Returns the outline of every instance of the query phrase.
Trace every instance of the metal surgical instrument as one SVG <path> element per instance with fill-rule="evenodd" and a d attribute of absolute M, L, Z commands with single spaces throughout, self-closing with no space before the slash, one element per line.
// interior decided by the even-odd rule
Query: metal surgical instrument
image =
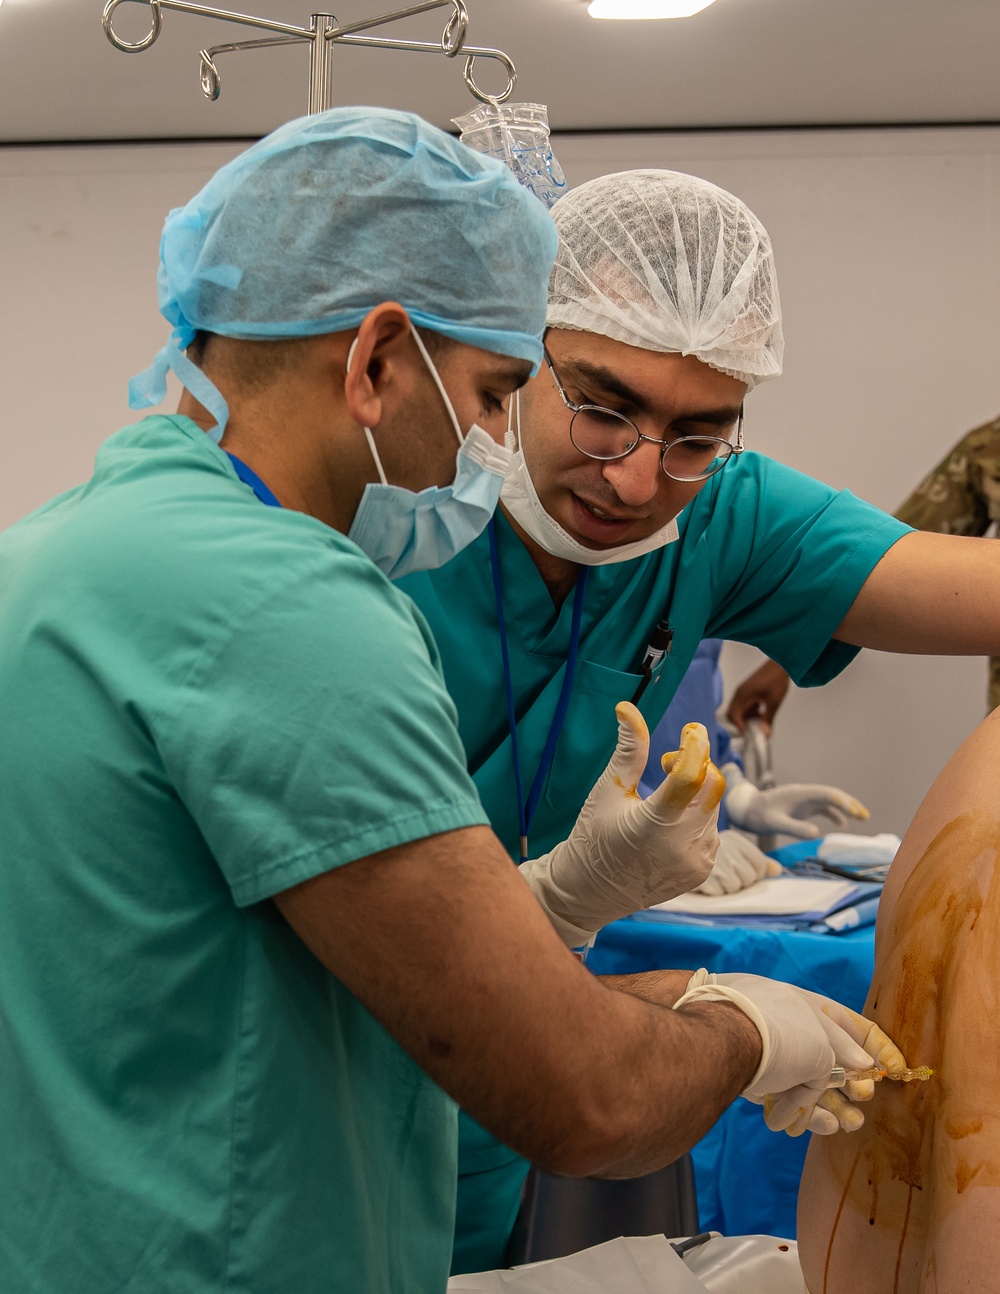
<path fill-rule="evenodd" d="M 195 3 L 190 0 L 106 0 L 102 21 L 106 37 L 119 51 L 138 54 L 150 48 L 161 34 L 163 10 L 174 10 L 267 31 L 276 34 L 255 39 L 218 45 L 200 50 L 202 91 L 213 102 L 220 96 L 221 80 L 215 59 L 218 54 L 304 42 L 310 45 L 308 113 L 319 113 L 333 106 L 332 54 L 335 44 L 438 54 L 454 59 L 460 52 L 465 55 L 464 80 L 472 94 L 483 103 L 498 105 L 511 97 L 517 74 L 510 56 L 498 49 L 466 45 L 469 20 L 465 0 L 427 0 L 372 18 L 340 26 L 332 14 L 314 13 L 307 28 Z M 442 7 L 452 10 L 438 42 L 395 39 L 358 34 L 389 23 Z M 145 4 L 151 15 L 150 33 L 136 41 L 127 41 L 114 32 L 113 16 L 122 3 Z M 480 89 L 474 78 L 476 58 L 498 60 L 507 74 L 507 84 L 501 92 L 493 96 Z"/>

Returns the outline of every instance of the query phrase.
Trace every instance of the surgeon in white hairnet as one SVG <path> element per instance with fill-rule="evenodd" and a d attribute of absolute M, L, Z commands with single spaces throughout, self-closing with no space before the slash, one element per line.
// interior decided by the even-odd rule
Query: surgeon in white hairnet
<path fill-rule="evenodd" d="M 615 702 L 634 698 L 649 729 L 659 722 L 702 638 L 730 638 L 755 645 L 781 664 L 801 687 L 823 684 L 841 672 L 863 646 L 892 651 L 989 655 L 1000 641 L 1000 559 L 983 541 L 920 534 L 846 491 L 838 491 L 752 451 L 752 390 L 781 373 L 783 344 L 774 257 L 766 229 L 738 198 L 703 180 L 669 171 L 643 170 L 605 176 L 572 189 L 551 209 L 561 241 L 550 282 L 544 364 L 512 404 L 508 442 L 515 454 L 493 525 L 448 565 L 400 581 L 433 626 L 474 781 L 495 830 L 514 858 L 534 858 L 564 836 L 616 743 Z M 455 1271 L 488 1268 L 502 1262 L 527 1165 L 467 1118 L 462 1121 Z M 643 906 L 650 878 L 620 867 L 613 884 L 551 876 L 543 860 L 522 868 L 566 943 L 584 943 L 615 905 Z M 777 806 L 760 803 L 747 788 L 744 820 Z"/>

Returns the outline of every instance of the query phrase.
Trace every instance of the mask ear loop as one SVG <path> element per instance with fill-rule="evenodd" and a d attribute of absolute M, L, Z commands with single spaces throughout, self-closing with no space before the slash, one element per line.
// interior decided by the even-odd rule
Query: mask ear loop
<path fill-rule="evenodd" d="M 512 452 L 516 452 L 520 445 L 520 387 L 512 393 L 508 406 L 508 422 L 506 436 L 506 445 Z M 514 430 L 515 416 L 516 409 L 516 415 L 517 431 Z"/>
<path fill-rule="evenodd" d="M 388 483 L 375 443 L 372 430 L 364 425 L 363 430 L 382 485 L 387 485 Z M 348 353 L 345 372 L 349 373 L 358 342 L 357 335 L 351 345 Z"/>
<path fill-rule="evenodd" d="M 410 327 L 413 338 L 438 389 L 450 418 L 460 446 L 464 444 L 466 438 L 461 429 L 451 400 L 444 386 L 436 367 L 433 362 L 418 331 L 411 321 Z"/>

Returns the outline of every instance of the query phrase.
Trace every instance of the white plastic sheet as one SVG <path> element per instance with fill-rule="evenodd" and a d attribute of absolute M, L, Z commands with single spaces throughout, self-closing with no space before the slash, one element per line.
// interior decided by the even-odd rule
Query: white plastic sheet
<path fill-rule="evenodd" d="M 664 1236 L 620 1238 L 564 1258 L 511 1269 L 452 1277 L 448 1284 L 449 1294 L 476 1292 L 480 1294 L 706 1294 L 808 1294 L 800 1269 L 796 1242 L 768 1235 L 735 1237 L 716 1236 L 681 1259 Z"/>
<path fill-rule="evenodd" d="M 705 1286 L 688 1268 L 663 1235 L 616 1239 L 567 1257 L 513 1269 L 451 1277 L 448 1284 L 449 1294 L 471 1291 L 508 1294 L 704 1294 Z"/>
<path fill-rule="evenodd" d="M 796 1242 L 771 1236 L 716 1237 L 685 1256 L 688 1267 L 699 1279 L 704 1289 L 714 1294 L 808 1294 L 800 1268 Z"/>

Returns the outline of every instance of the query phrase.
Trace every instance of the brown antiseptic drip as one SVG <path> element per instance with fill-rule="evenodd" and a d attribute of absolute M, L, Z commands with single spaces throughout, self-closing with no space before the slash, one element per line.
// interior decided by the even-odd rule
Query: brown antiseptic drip
<path fill-rule="evenodd" d="M 838 1294 L 853 1287 L 846 1264 L 865 1266 L 864 1245 L 870 1243 L 878 1264 L 884 1263 L 884 1290 L 893 1267 L 892 1294 L 918 1289 L 909 1273 L 929 1270 L 932 1232 L 951 1214 L 965 1193 L 984 1186 L 1000 1187 L 1000 1156 L 996 1144 L 1000 1115 L 1000 1040 L 994 1032 L 1000 996 L 992 986 L 1000 935 L 1000 822 L 994 814 L 964 813 L 953 819 L 935 836 L 895 897 L 890 919 L 879 925 L 876 974 L 866 1011 L 898 1044 L 910 1066 L 929 1066 L 936 1072 L 927 1082 L 878 1083 L 862 1130 L 851 1135 L 814 1139 L 814 1155 L 840 1198 L 826 1247 L 822 1294 Z M 845 1255 L 830 1271 L 839 1232 Z"/>
<path fill-rule="evenodd" d="M 844 1209 L 856 1169 L 860 1160 L 861 1153 L 860 1149 L 855 1157 L 846 1181 L 831 1231 L 826 1257 L 824 1272 L 823 1294 L 828 1294 L 829 1271 L 834 1245 L 841 1216 Z"/>
<path fill-rule="evenodd" d="M 892 1294 L 899 1294 L 899 1280 L 903 1251 L 907 1237 L 909 1226 L 909 1221 L 913 1197 L 913 1186 L 909 1186 L 902 1230 L 900 1235 L 893 1280 Z"/>

